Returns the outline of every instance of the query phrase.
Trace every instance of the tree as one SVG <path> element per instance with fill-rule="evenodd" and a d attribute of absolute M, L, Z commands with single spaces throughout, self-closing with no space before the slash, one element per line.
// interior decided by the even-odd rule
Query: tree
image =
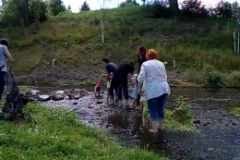
<path fill-rule="evenodd" d="M 67 11 L 66 10 L 66 9 L 64 5 L 63 4 L 62 0 L 51 0 L 48 2 L 50 2 L 49 6 L 53 15 L 55 16 L 59 14 L 61 12 Z"/>
<path fill-rule="evenodd" d="M 90 9 L 89 4 L 85 1 L 84 1 L 80 8 L 80 11 L 89 11 Z"/>
<path fill-rule="evenodd" d="M 189 16 L 193 17 L 193 15 L 196 19 L 196 16 L 204 18 L 209 16 L 207 9 L 206 11 L 204 4 L 203 6 L 200 0 L 184 0 L 181 4 L 181 6 L 183 13 L 184 16 Z"/>
<path fill-rule="evenodd" d="M 69 4 L 67 9 L 70 11 L 71 11 L 71 6 Z"/>
<path fill-rule="evenodd" d="M 29 19 L 30 15 L 29 10 L 29 0 L 24 0 L 24 7 L 23 5 L 24 11 L 24 21 L 26 25 L 29 24 Z"/>
<path fill-rule="evenodd" d="M 139 6 L 139 4 L 135 1 L 137 0 L 126 0 L 126 1 L 121 3 L 120 6 L 121 7 L 134 6 Z"/>
<path fill-rule="evenodd" d="M 143 4 L 144 6 L 146 2 L 146 0 L 142 0 Z"/>
<path fill-rule="evenodd" d="M 42 22 L 43 22 L 47 20 L 47 14 L 46 16 L 47 10 L 47 4 L 42 0 L 31 0 L 29 7 L 30 5 L 30 23 L 39 22 L 37 21 Z"/>
<path fill-rule="evenodd" d="M 172 12 L 172 15 L 177 15 L 179 11 L 178 2 L 178 0 L 169 0 L 171 12 Z"/>
<path fill-rule="evenodd" d="M 236 19 L 239 18 L 240 14 L 240 7 L 238 3 L 239 2 L 234 2 L 232 5 L 232 17 Z"/>
<path fill-rule="evenodd" d="M 3 7 L 5 5 L 5 1 L 7 0 L 1 0 L 2 4 Z"/>
<path fill-rule="evenodd" d="M 232 6 L 229 2 L 225 1 L 221 0 L 223 1 L 221 1 L 218 3 L 216 8 L 215 9 L 216 16 L 219 17 L 228 19 L 232 18 Z"/>
<path fill-rule="evenodd" d="M 42 22 L 46 20 L 47 18 L 46 14 L 47 12 L 47 6 L 45 1 L 43 0 L 7 0 L 9 1 L 4 1 L 6 2 L 2 11 L 3 13 L 1 19 L 1 24 L 4 26 L 27 26 L 36 22 Z"/>

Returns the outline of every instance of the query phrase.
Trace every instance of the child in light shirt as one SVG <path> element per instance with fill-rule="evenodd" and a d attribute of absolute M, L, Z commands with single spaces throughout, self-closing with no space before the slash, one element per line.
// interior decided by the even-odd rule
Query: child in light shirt
<path fill-rule="evenodd" d="M 143 102 L 146 102 L 144 95 L 145 81 L 143 83 L 142 90 L 142 94 L 143 94 L 140 99 L 140 109 L 142 109 L 142 119 L 143 127 L 147 126 L 146 125 L 147 120 L 149 117 L 149 110 L 147 105 L 148 104 Z"/>
<path fill-rule="evenodd" d="M 106 77 L 107 83 L 107 104 L 109 104 L 109 102 L 112 102 L 112 98 L 110 92 L 111 81 L 111 77 L 109 76 Z"/>

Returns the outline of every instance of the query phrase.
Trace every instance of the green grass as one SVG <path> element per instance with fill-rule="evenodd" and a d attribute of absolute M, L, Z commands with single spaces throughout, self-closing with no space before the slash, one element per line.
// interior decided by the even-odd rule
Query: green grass
<path fill-rule="evenodd" d="M 186 123 L 182 123 L 175 119 L 172 115 L 172 111 L 167 109 L 166 110 L 166 117 L 164 121 L 164 125 L 168 128 L 177 130 L 182 131 L 197 132 L 195 133 L 199 132 L 193 123 L 192 123 L 193 121 L 188 122 Z"/>
<path fill-rule="evenodd" d="M 20 124 L 16 124 L 0 121 L 1 128 L 0 129 L 0 159 L 10 160 L 15 159 L 22 159 L 47 160 L 51 159 L 64 160 L 77 160 L 81 159 L 88 160 L 104 160 L 108 159 L 110 160 L 114 159 L 119 160 L 160 160 L 166 159 L 151 152 L 140 149 L 136 149 L 120 148 L 108 134 L 86 126 L 81 124 L 76 116 L 72 113 L 65 110 L 53 109 L 34 104 L 29 104 L 26 110 L 31 112 L 32 116 L 39 122 L 36 125 L 28 123 Z"/>
<path fill-rule="evenodd" d="M 233 108 L 233 110 L 231 112 L 233 115 L 240 118 L 240 107 L 237 107 Z"/>
<path fill-rule="evenodd" d="M 100 22 L 103 11 L 95 11 L 76 13 L 63 13 L 55 17 L 50 17 L 48 21 L 42 24 L 38 23 L 26 28 L 0 28 L 0 37 L 7 37 L 10 41 L 10 50 L 15 60 L 14 66 L 14 70 L 18 75 L 29 73 L 36 67 L 44 69 L 48 68 L 51 64 L 51 59 L 56 58 L 57 62 L 70 68 L 77 67 L 85 65 L 95 67 L 102 67 L 100 59 L 106 56 L 118 64 L 129 61 L 131 59 L 136 60 L 136 47 L 143 44 L 147 49 L 152 48 L 157 50 L 160 60 L 169 62 L 167 67 L 171 68 L 173 60 L 176 60 L 177 70 L 184 71 L 190 68 L 199 72 L 204 72 L 204 66 L 208 65 L 212 65 L 214 70 L 227 76 L 232 73 L 231 78 L 225 78 L 226 85 L 240 86 L 240 82 L 236 76 L 236 72 L 239 72 L 240 66 L 240 55 L 233 55 L 232 32 L 235 30 L 236 24 L 235 20 L 229 21 L 211 18 L 185 22 L 183 20 L 173 19 L 170 20 L 149 18 L 149 13 L 145 11 L 139 6 L 137 7 L 129 7 L 106 10 L 105 37 L 105 44 L 101 44 Z M 199 83 L 205 83 L 207 79 L 203 74 L 200 79 L 191 78 L 189 74 L 187 80 Z M 163 46 L 164 42 L 166 42 L 166 47 Z"/>

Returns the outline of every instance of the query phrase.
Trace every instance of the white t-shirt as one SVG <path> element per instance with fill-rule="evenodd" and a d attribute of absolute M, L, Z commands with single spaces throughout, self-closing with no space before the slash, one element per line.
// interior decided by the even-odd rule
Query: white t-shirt
<path fill-rule="evenodd" d="M 163 63 L 158 60 L 148 60 L 142 64 L 140 72 L 137 79 L 138 81 L 138 82 L 142 83 L 145 81 L 146 81 L 144 87 L 144 95 L 146 99 L 147 100 L 158 97 L 162 95 L 168 93 L 166 94 L 170 95 L 170 88 L 167 82 L 167 75 L 166 71 L 165 66 Z"/>

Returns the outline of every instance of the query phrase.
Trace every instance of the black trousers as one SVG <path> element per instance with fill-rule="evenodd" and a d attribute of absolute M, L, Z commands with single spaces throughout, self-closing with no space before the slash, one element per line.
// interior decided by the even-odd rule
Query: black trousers
<path fill-rule="evenodd" d="M 2 97 L 4 91 L 5 83 L 5 78 L 6 72 L 0 72 L 0 99 L 1 101 Z"/>

